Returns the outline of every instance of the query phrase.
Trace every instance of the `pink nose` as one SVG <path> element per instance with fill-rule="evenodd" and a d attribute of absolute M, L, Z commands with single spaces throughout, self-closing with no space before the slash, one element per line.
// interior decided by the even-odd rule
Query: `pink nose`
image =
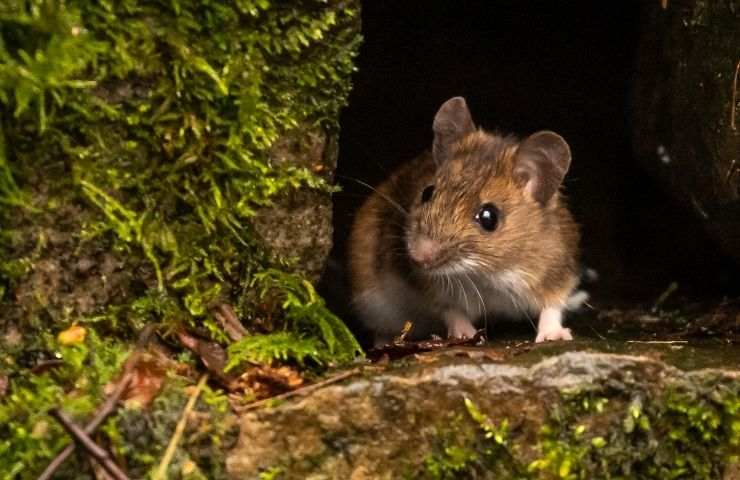
<path fill-rule="evenodd" d="M 432 263 L 438 255 L 440 250 L 440 247 L 438 243 L 426 237 L 420 237 L 408 243 L 409 245 L 409 254 L 414 261 L 424 266 L 427 266 Z"/>

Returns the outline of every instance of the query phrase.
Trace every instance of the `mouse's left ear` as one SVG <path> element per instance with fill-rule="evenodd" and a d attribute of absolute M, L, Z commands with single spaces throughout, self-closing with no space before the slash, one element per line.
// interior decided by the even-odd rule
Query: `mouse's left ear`
<path fill-rule="evenodd" d="M 453 97 L 445 102 L 438 111 L 434 119 L 433 126 L 434 135 L 433 150 L 434 161 L 439 165 L 448 160 L 451 155 L 452 145 L 470 133 L 475 132 L 475 126 L 466 102 L 463 97 Z"/>
<path fill-rule="evenodd" d="M 544 206 L 558 190 L 569 168 L 571 160 L 571 153 L 570 148 L 564 139 L 559 135 L 550 131 L 540 131 L 530 136 L 522 142 L 516 153 L 513 172 L 515 178 L 522 186 L 527 194 Z"/>

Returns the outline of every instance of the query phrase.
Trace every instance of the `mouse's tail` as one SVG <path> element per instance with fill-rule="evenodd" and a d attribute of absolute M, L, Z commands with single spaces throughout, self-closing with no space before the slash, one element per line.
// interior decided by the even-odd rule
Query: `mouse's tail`
<path fill-rule="evenodd" d="M 590 296 L 589 292 L 583 286 L 592 284 L 598 281 L 599 277 L 598 272 L 594 269 L 582 264 L 581 266 L 579 278 L 579 283 L 568 298 L 566 302 L 566 310 L 571 311 L 580 311 L 584 306 L 590 306 L 588 303 Z"/>

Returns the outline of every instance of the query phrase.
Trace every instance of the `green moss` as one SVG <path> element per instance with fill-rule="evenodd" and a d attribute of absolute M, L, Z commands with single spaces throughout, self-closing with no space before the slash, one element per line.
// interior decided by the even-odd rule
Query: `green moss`
<path fill-rule="evenodd" d="M 128 346 L 120 342 L 100 339 L 91 331 L 84 343 L 71 346 L 61 346 L 49 336 L 41 344 L 64 360 L 60 367 L 39 375 L 13 363 L 22 356 L 11 352 L 3 358 L 4 370 L 15 370 L 16 374 L 11 377 L 10 393 L 0 405 L 0 464 L 4 465 L 1 478 L 35 478 L 52 458 L 71 440 L 55 420 L 46 413 L 50 408 L 60 406 L 81 424 L 85 423 L 104 398 L 103 387 L 120 373 L 121 364 L 130 351 Z M 128 474 L 135 478 L 143 478 L 157 467 L 178 422 L 187 399 L 187 379 L 171 376 L 166 380 L 162 391 L 150 408 L 124 408 L 102 426 L 106 444 L 117 459 L 124 459 Z M 193 472 L 199 471 L 207 478 L 225 478 L 225 454 L 236 440 L 237 426 L 225 394 L 206 385 L 188 422 L 185 438 L 180 444 L 170 468 L 171 478 L 193 478 Z M 94 478 L 84 457 L 71 456 L 59 471 L 59 478 Z"/>
<path fill-rule="evenodd" d="M 361 349 L 341 321 L 328 311 L 313 287 L 261 243 L 251 222 L 257 213 L 294 189 L 311 189 L 329 195 L 334 189 L 327 177 L 317 176 L 307 168 L 271 161 L 270 152 L 278 139 L 304 128 L 336 137 L 339 110 L 346 102 L 360 38 L 358 3 L 327 0 L 142 1 L 8 0 L 0 5 L 0 308 L 0 329 L 12 328 L 24 337 L 19 350 L 48 336 L 45 347 L 56 346 L 48 335 L 78 321 L 90 330 L 89 345 L 101 354 L 65 349 L 65 367 L 36 377 L 7 357 L 4 369 L 11 377 L 11 394 L 0 402 L 0 465 L 11 465 L 10 477 L 32 478 L 68 439 L 44 412 L 64 402 L 81 419 L 102 399 L 100 387 L 116 371 L 125 344 L 146 324 L 159 323 L 164 334 L 182 325 L 225 345 L 229 340 L 211 309 L 222 302 L 234 306 L 252 340 L 265 333 L 265 349 L 246 348 L 234 361 L 313 360 L 322 365 L 350 361 Z M 136 473 L 146 473 L 167 443 L 183 399 L 175 379 L 151 412 L 128 411 L 105 427 L 112 448 Z M 192 477 L 218 478 L 222 473 L 222 432 L 199 433 L 212 446 L 199 450 L 189 437 L 172 468 Z M 200 402 L 215 401 L 202 411 L 218 422 L 217 410 L 226 405 L 211 391 Z M 152 427 L 146 444 L 136 449 L 136 425 Z M 276 345 L 277 335 L 304 343 Z M 72 462 L 62 476 L 78 471 Z"/>
<path fill-rule="evenodd" d="M 2 370 L 13 372 L 10 378 L 9 393 L 0 404 L 0 463 L 3 467 L 3 478 L 34 478 L 70 439 L 59 425 L 47 412 L 51 407 L 63 406 L 65 412 L 78 419 L 86 419 L 97 406 L 103 396 L 103 386 L 118 374 L 120 366 L 128 351 L 128 347 L 118 342 L 100 339 L 91 331 L 84 343 L 68 346 L 60 346 L 52 337 L 45 335 L 38 345 L 56 353 L 64 361 L 60 366 L 42 374 L 34 374 L 18 363 L 23 357 L 22 352 L 10 351 L 2 358 Z M 76 471 L 71 463 L 62 470 L 62 475 Z"/>
<path fill-rule="evenodd" d="M 331 191 L 331 184 L 302 167 L 270 165 L 268 152 L 277 139 L 299 125 L 320 126 L 324 131 L 336 132 L 339 109 L 345 104 L 359 38 L 356 27 L 358 11 L 341 2 L 305 1 L 286 4 L 264 0 L 233 2 L 62 2 L 38 1 L 7 1 L 0 9 L 0 100 L 6 106 L 0 127 L 9 149 L 0 158 L 0 199 L 15 204 L 26 189 L 33 205 L 50 213 L 63 204 L 75 204 L 92 214 L 82 215 L 75 235 L 78 243 L 95 242 L 118 254 L 142 259 L 141 278 L 147 286 L 171 297 L 191 319 L 208 317 L 207 306 L 221 298 L 237 299 L 253 280 L 252 273 L 271 266 L 251 227 L 249 218 L 289 188 L 308 188 Z M 6 244 L 3 265 L 23 246 Z M 13 214 L 2 219 L 11 229 L 20 225 Z M 49 220 L 28 215 L 41 225 Z M 250 316 L 249 305 L 241 315 Z"/>
<path fill-rule="evenodd" d="M 740 396 L 736 385 L 720 385 L 705 391 L 675 386 L 664 392 L 635 392 L 629 399 L 618 396 L 608 399 L 605 392 L 586 392 L 563 394 L 561 401 L 550 405 L 548 417 L 537 433 L 535 445 L 527 445 L 526 424 L 512 432 L 507 418 L 495 424 L 469 399 L 464 400 L 470 421 L 459 416 L 439 429 L 431 451 L 417 468 L 413 478 L 492 478 L 625 479 L 630 478 L 653 479 L 685 478 L 698 479 L 722 478 L 723 469 L 740 455 Z"/>
<path fill-rule="evenodd" d="M 464 402 L 468 417 L 457 416 L 445 427 L 440 429 L 434 446 L 434 451 L 425 457 L 422 467 L 414 478 L 454 479 L 459 478 L 503 478 L 516 479 L 529 478 L 524 464 L 518 459 L 518 447 L 511 441 L 509 427 L 509 419 L 503 419 L 497 425 L 477 407 L 470 399 L 466 398 Z"/>
<path fill-rule="evenodd" d="M 168 379 L 161 394 L 157 396 L 152 407 L 147 409 L 133 408 L 126 409 L 108 421 L 103 429 L 110 440 L 118 458 L 125 458 L 129 476 L 133 478 L 149 478 L 158 467 L 188 399 L 184 389 L 186 385 L 183 379 L 173 376 Z M 191 415 L 184 436 L 168 469 L 168 478 L 202 478 L 217 479 L 226 478 L 225 465 L 225 455 L 236 440 L 237 428 L 235 417 L 231 414 L 227 399 L 223 393 L 206 386 L 201 394 Z"/>
<path fill-rule="evenodd" d="M 260 474 L 259 480 L 277 480 L 284 471 L 281 467 L 272 467 L 265 471 Z"/>
<path fill-rule="evenodd" d="M 458 476 L 470 471 L 472 464 L 478 460 L 479 456 L 474 450 L 454 445 L 442 447 L 438 453 L 427 456 L 424 461 L 424 472 L 429 478 L 440 479 L 456 478 Z"/>

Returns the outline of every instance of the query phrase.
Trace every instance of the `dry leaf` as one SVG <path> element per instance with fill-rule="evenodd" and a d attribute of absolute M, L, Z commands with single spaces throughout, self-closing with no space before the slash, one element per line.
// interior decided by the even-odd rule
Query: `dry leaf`
<path fill-rule="evenodd" d="M 151 347 L 149 351 L 139 353 L 129 359 L 131 363 L 128 368 L 131 374 L 131 379 L 121 398 L 126 405 L 144 407 L 148 406 L 160 392 L 168 371 L 174 372 L 181 375 L 186 375 L 190 372 L 187 365 L 173 361 L 162 352 L 155 348 Z M 105 388 L 105 394 L 110 395 L 115 388 L 115 383 L 109 383 Z"/>
<path fill-rule="evenodd" d="M 233 383 L 237 378 L 235 374 L 225 373 L 224 369 L 227 359 L 227 355 L 225 349 L 217 343 L 201 339 L 194 336 L 184 330 L 178 330 L 176 333 L 181 344 L 199 357 L 208 370 L 212 377 L 218 380 L 223 386 L 229 390 L 236 388 Z"/>
<path fill-rule="evenodd" d="M 391 360 L 393 360 L 415 354 L 447 348 L 465 346 L 474 346 L 479 345 L 485 342 L 485 330 L 479 330 L 473 338 L 464 338 L 460 339 L 454 338 L 445 339 L 437 338 L 421 341 L 406 341 L 398 342 L 371 349 L 367 353 L 367 357 L 374 361 L 382 360 L 386 357 Z"/>
<path fill-rule="evenodd" d="M 266 366 L 254 366 L 243 373 L 236 382 L 239 388 L 247 393 L 253 395 L 254 399 L 259 399 L 271 397 L 297 388 L 304 383 L 304 379 L 297 370 L 287 366 L 276 367 Z"/>
<path fill-rule="evenodd" d="M 87 332 L 85 328 L 81 326 L 77 325 L 72 325 L 67 329 L 59 333 L 57 338 L 60 344 L 65 346 L 72 345 L 84 342 Z"/>
<path fill-rule="evenodd" d="M 196 472 L 198 468 L 196 463 L 189 459 L 188 459 L 184 461 L 182 465 L 181 472 L 183 476 L 191 475 Z"/>

